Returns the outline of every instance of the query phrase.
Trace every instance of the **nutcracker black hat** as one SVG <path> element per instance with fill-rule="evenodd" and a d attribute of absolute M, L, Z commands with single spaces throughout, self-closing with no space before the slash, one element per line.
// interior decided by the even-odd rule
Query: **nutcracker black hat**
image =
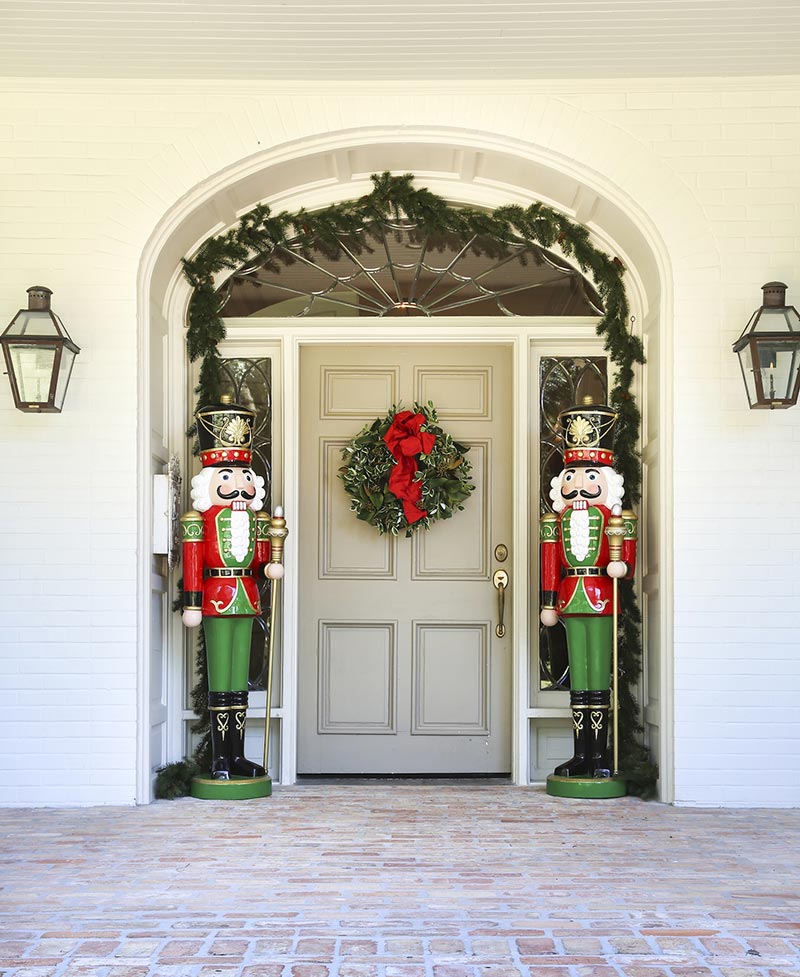
<path fill-rule="evenodd" d="M 582 404 L 571 407 L 561 412 L 558 419 L 563 432 L 563 446 L 564 465 L 569 467 L 614 466 L 613 444 L 613 428 L 618 416 L 617 412 L 607 405 L 595 405 L 590 397 L 586 397 Z"/>
<path fill-rule="evenodd" d="M 219 404 L 199 407 L 195 414 L 202 467 L 227 466 L 250 467 L 252 459 L 253 426 L 255 419 L 255 410 L 231 403 L 230 396 L 222 395 Z"/>

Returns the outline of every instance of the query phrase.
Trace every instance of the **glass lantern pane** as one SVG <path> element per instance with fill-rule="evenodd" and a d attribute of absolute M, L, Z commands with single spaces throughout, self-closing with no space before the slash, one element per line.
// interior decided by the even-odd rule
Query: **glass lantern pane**
<path fill-rule="evenodd" d="M 783 400 L 789 398 L 794 380 L 794 366 L 795 356 L 794 349 L 785 344 L 759 343 L 759 357 L 764 395 L 769 400 Z"/>
<path fill-rule="evenodd" d="M 738 352 L 741 370 L 747 393 L 749 404 L 752 408 L 757 403 L 758 399 L 754 368 L 751 358 L 752 354 L 750 345 L 748 345 Z"/>
<path fill-rule="evenodd" d="M 8 336 L 47 337 L 57 337 L 61 335 L 52 315 L 48 311 L 36 310 L 21 310 L 4 333 Z"/>
<path fill-rule="evenodd" d="M 756 335 L 770 332 L 788 334 L 800 333 L 800 317 L 793 307 L 787 307 L 769 308 L 761 308 L 756 322 L 752 329 L 752 333 Z"/>
<path fill-rule="evenodd" d="M 76 353 L 64 346 L 62 352 L 55 392 L 54 403 L 55 408 L 60 411 L 62 408 L 67 388 L 76 357 Z"/>
<path fill-rule="evenodd" d="M 794 307 L 788 307 L 782 311 L 784 311 L 785 327 L 790 332 L 794 334 L 800 333 L 800 317 Z"/>
<path fill-rule="evenodd" d="M 44 403 L 48 401 L 54 364 L 57 350 L 55 346 L 27 345 L 10 345 L 9 349 L 21 401 L 28 403 Z"/>

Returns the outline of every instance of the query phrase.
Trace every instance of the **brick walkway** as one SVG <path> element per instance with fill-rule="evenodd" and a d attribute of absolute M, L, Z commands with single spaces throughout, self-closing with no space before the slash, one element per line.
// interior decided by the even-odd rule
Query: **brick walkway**
<path fill-rule="evenodd" d="M 272 799 L 225 804 L 187 799 L 139 808 L 0 810 L 0 974 L 4 977 L 516 977 L 796 977 L 800 974 L 800 816 L 798 812 L 677 809 L 634 799 L 592 802 L 548 798 L 540 789 L 379 782 L 354 785 L 318 785 L 278 789 Z"/>

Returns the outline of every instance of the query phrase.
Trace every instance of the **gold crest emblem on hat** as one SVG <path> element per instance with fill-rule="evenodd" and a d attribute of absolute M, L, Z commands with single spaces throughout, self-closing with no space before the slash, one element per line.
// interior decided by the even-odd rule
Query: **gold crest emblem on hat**
<path fill-rule="evenodd" d="M 222 442 L 227 445 L 239 446 L 249 444 L 250 438 L 250 425 L 240 416 L 234 416 L 225 424 L 220 436 Z"/>
<path fill-rule="evenodd" d="M 583 416 L 577 416 L 571 420 L 567 428 L 567 442 L 574 447 L 596 445 L 598 441 L 598 434 L 596 426 Z"/>

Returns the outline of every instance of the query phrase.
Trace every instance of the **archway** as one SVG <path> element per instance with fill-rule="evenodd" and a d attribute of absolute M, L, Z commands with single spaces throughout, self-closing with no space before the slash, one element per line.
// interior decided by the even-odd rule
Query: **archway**
<path fill-rule="evenodd" d="M 623 258 L 629 270 L 627 286 L 636 318 L 649 342 L 648 357 L 653 368 L 671 355 L 659 324 L 666 305 L 663 247 L 644 231 L 648 224 L 618 189 L 588 171 L 578 177 L 571 166 L 552 158 L 545 162 L 534 147 L 465 132 L 380 133 L 372 132 L 340 133 L 336 147 L 330 138 L 282 148 L 243 163 L 200 187 L 165 219 L 150 246 L 142 277 L 142 303 L 147 312 L 147 345 L 152 352 L 161 344 L 165 355 L 156 358 L 147 381 L 150 417 L 161 413 L 165 418 L 162 444 L 143 456 L 143 468 L 157 467 L 168 457 L 168 446 L 182 446 L 189 402 L 182 329 L 189 292 L 178 271 L 179 259 L 192 251 L 201 240 L 235 222 L 236 216 L 262 199 L 279 208 L 311 208 L 358 196 L 368 188 L 368 177 L 379 143 L 383 168 L 421 173 L 427 187 L 454 202 L 493 209 L 504 204 L 543 201 L 589 227 L 598 246 Z M 143 641 L 142 681 L 148 672 L 160 667 L 169 678 L 160 713 L 143 704 L 142 718 L 151 730 L 141 749 L 143 771 L 151 742 L 173 756 L 181 754 L 167 718 L 182 707 L 175 653 L 153 661 L 151 651 L 160 643 Z M 668 546 L 668 528 L 663 522 L 666 512 L 661 502 L 663 444 L 656 454 L 644 444 L 650 502 L 661 518 L 660 547 Z M 645 589 L 660 596 L 650 623 L 649 646 L 661 652 L 667 632 L 668 590 L 663 579 L 650 578 Z M 516 755 L 515 778 L 524 783 L 528 777 L 528 732 L 531 716 L 518 715 L 515 721 Z M 668 727 L 652 708 L 647 722 L 664 775 L 670 772 Z M 668 657 L 660 653 L 657 667 L 650 667 L 644 694 L 646 706 L 662 697 Z M 651 382 L 648 397 L 660 414 L 659 430 L 668 429 L 665 391 Z M 293 737 L 290 721 L 283 739 L 284 766 L 291 780 Z M 165 648 L 180 646 L 180 629 L 170 620 Z M 287 641 L 292 642 L 291 609 L 297 595 L 287 588 Z M 293 715 L 293 691 L 289 682 L 284 699 L 285 719 Z M 518 666 L 515 675 L 518 687 L 525 677 Z M 667 565 L 654 554 L 658 572 Z M 649 695 L 657 683 L 657 696 Z"/>

